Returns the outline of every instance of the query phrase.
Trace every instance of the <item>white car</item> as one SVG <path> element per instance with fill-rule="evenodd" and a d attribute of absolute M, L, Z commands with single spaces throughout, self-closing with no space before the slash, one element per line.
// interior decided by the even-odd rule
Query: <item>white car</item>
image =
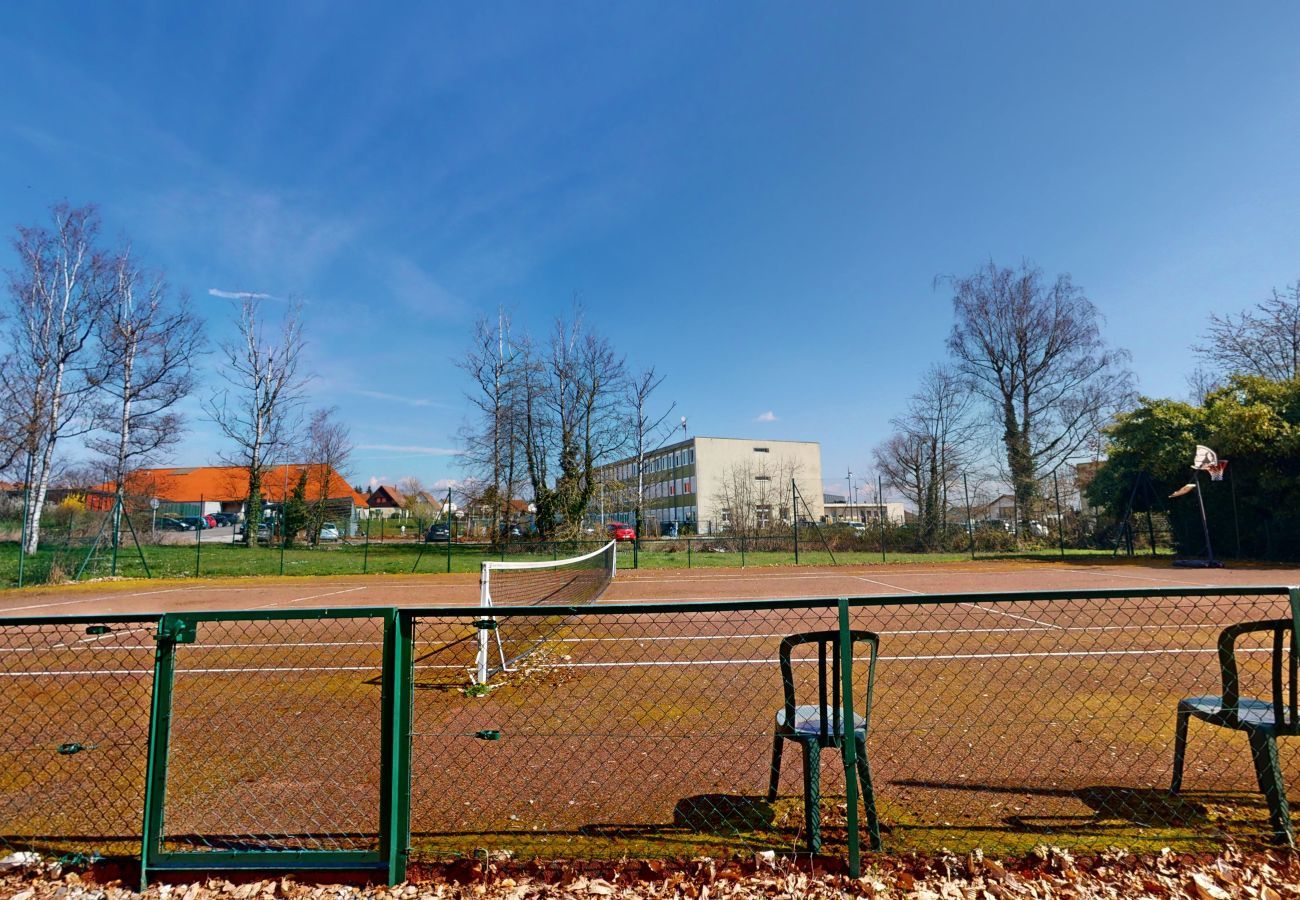
<path fill-rule="evenodd" d="M 327 522 L 322 524 L 320 531 L 318 535 L 318 540 L 323 541 L 336 541 L 340 539 L 340 534 L 336 524 Z"/>

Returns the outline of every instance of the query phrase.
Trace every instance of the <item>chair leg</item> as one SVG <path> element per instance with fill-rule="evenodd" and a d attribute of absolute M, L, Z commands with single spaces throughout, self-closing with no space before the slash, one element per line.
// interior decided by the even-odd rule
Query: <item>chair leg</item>
<path fill-rule="evenodd" d="M 1264 732 L 1250 731 L 1248 736 L 1258 784 L 1268 803 L 1271 826 L 1274 838 L 1294 847 L 1294 837 L 1279 759 L 1275 736 Z"/>
<path fill-rule="evenodd" d="M 766 802 L 771 803 L 775 801 L 777 796 L 781 769 L 783 746 L 785 741 L 778 733 L 774 738 L 771 763 L 769 784 Z"/>
<path fill-rule="evenodd" d="M 1184 710 L 1180 707 L 1177 713 L 1173 769 L 1170 792 L 1176 794 L 1181 790 L 1187 741 L 1190 712 Z"/>
<path fill-rule="evenodd" d="M 805 826 L 808 850 L 812 854 L 820 853 L 821 843 L 820 820 L 820 747 L 815 740 L 803 741 Z"/>
<path fill-rule="evenodd" d="M 882 850 L 882 844 L 874 794 L 866 748 L 865 736 L 855 739 L 856 746 L 857 766 L 860 784 L 860 791 L 867 819 L 870 844 L 870 848 L 874 851 Z"/>

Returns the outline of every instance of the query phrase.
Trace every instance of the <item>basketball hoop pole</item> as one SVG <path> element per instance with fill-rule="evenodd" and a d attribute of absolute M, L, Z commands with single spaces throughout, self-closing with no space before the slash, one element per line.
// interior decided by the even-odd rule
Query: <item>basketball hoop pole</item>
<path fill-rule="evenodd" d="M 1214 558 L 1202 492 L 1199 480 L 1199 470 L 1193 469 L 1193 475 L 1201 518 L 1208 562 L 1214 564 Z"/>

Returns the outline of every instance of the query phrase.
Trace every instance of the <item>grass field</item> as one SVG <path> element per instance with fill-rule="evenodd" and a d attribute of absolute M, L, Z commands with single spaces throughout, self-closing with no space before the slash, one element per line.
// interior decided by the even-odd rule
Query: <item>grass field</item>
<path fill-rule="evenodd" d="M 143 549 L 150 574 L 156 578 L 182 578 L 279 576 L 319 576 L 373 574 L 444 573 L 448 571 L 447 545 L 425 545 L 408 540 L 338 544 L 317 547 L 299 546 L 282 551 L 277 547 L 248 547 L 223 543 L 146 545 Z M 709 550 L 706 542 L 687 552 L 683 540 L 659 544 L 644 542 L 635 557 L 629 545 L 619 545 L 619 569 L 726 568 L 796 566 L 794 550 Z M 484 545 L 451 545 L 450 572 L 477 573 L 483 561 L 500 559 L 544 561 L 587 552 L 601 545 L 595 542 L 578 545 L 513 545 L 506 556 L 488 552 Z M 47 547 L 24 562 L 26 585 L 50 582 L 51 565 L 58 566 L 55 581 L 73 578 L 88 555 L 86 547 Z M 888 553 L 883 561 L 878 551 L 845 551 L 832 554 L 838 565 L 909 565 L 959 562 L 970 558 L 969 553 Z M 18 584 L 18 542 L 0 542 L 0 588 Z M 142 579 L 146 572 L 133 546 L 119 550 L 117 576 Z M 831 566 L 832 555 L 824 550 L 800 548 L 798 565 Z M 111 571 L 109 553 L 101 552 L 87 567 L 83 578 L 106 578 Z M 1058 553 L 1039 551 L 982 555 L 982 559 L 1053 559 Z M 1074 560 L 1110 560 L 1110 551 L 1066 550 L 1066 558 Z"/>
<path fill-rule="evenodd" d="M 1023 852 L 1042 842 L 1095 851 L 1106 847 L 1202 849 L 1262 840 L 1267 823 L 1242 736 L 1193 723 L 1185 794 L 1168 794 L 1175 702 L 1182 696 L 1218 692 L 1214 639 L 1225 624 L 1287 613 L 1285 593 L 1248 594 L 1228 588 L 1198 596 L 1019 600 L 1005 593 L 945 604 L 923 598 L 854 607 L 853 624 L 882 636 L 868 747 L 889 851 L 981 848 L 992 854 Z M 816 608 L 604 613 L 598 605 L 569 620 L 526 665 L 481 697 L 464 690 L 473 657 L 472 609 L 417 618 L 411 824 L 416 859 L 441 859 L 491 849 L 526 857 L 686 856 L 763 848 L 794 852 L 803 844 L 799 753 L 786 748 L 778 800 L 764 798 L 781 683 L 774 656 L 783 634 L 834 626 L 834 610 Z M 174 846 L 357 847 L 372 841 L 378 814 L 379 629 L 376 619 L 290 620 L 201 624 L 196 643 L 179 646 L 166 828 Z M 0 753 L 0 835 L 45 849 L 132 852 L 138 831 L 153 644 L 150 625 L 87 636 L 83 627 L 4 628 L 0 674 L 7 690 Z M 824 752 L 824 825 L 828 853 L 843 847 L 842 770 L 836 753 Z M 1267 654 L 1247 643 L 1242 656 L 1248 692 L 1255 692 Z M 676 574 L 648 581 L 663 599 L 702 589 L 704 581 L 673 590 Z M 1041 572 L 998 574 L 1008 589 L 1042 582 Z M 1300 757 L 1284 743 L 1284 766 L 1294 777 Z M 865 691 L 865 665 L 858 664 L 856 692 Z M 54 749 L 72 742 L 87 748 L 69 755 Z M 808 659 L 796 666 L 801 678 L 815 670 Z"/>

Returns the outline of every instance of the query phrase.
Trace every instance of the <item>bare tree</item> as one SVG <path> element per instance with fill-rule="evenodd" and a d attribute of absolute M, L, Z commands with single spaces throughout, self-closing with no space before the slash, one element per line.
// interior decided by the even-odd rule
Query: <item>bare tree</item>
<path fill-rule="evenodd" d="M 1201 345 L 1194 348 L 1199 357 L 1221 375 L 1242 374 L 1255 375 L 1277 381 L 1289 381 L 1300 377 L 1300 280 L 1279 291 L 1274 288 L 1270 297 L 1235 317 L 1230 314 L 1224 316 L 1212 315 Z"/>
<path fill-rule="evenodd" d="M 799 515 L 791 487 L 799 481 L 803 469 L 795 459 L 782 454 L 770 454 L 757 463 L 750 461 L 728 465 L 724 470 L 713 495 L 713 503 L 723 517 L 723 529 L 748 534 L 758 534 L 790 521 Z M 804 484 L 798 488 L 802 494 L 821 486 Z"/>
<path fill-rule="evenodd" d="M 309 541 L 317 543 L 321 527 L 329 514 L 329 503 L 334 473 L 345 480 L 349 477 L 354 446 L 348 426 L 337 419 L 337 407 L 317 408 L 311 414 L 306 434 L 307 460 L 311 467 L 315 499 L 311 502 L 307 529 Z"/>
<path fill-rule="evenodd" d="M 626 443 L 625 420 L 621 406 L 626 367 L 607 340 L 585 330 L 579 310 L 571 320 L 558 320 L 543 356 L 525 342 L 517 370 L 523 446 L 536 509 L 537 526 L 544 536 L 554 534 L 562 523 L 565 531 L 577 535 L 598 484 L 596 472 L 601 462 Z M 553 484 L 548 478 L 553 455 L 557 474 Z"/>
<path fill-rule="evenodd" d="M 954 289 L 953 303 L 956 320 L 947 344 L 974 391 L 988 402 L 995 415 L 1014 491 L 1022 510 L 1028 510 L 1041 472 L 1050 472 L 1085 445 L 1129 394 L 1131 377 L 1125 367 L 1127 353 L 1108 348 L 1100 333 L 1101 316 L 1094 305 L 1065 273 L 1047 284 L 1041 270 L 1023 262 L 1019 270 L 998 267 L 991 261 L 969 277 L 945 279 Z"/>
<path fill-rule="evenodd" d="M 286 311 L 278 331 L 269 336 L 261 313 L 260 298 L 244 294 L 236 322 L 237 336 L 220 344 L 225 364 L 219 373 L 228 386 L 217 390 L 205 403 L 206 413 L 237 449 L 222 455 L 223 461 L 248 471 L 247 513 L 244 539 L 249 547 L 255 547 L 258 522 L 262 511 L 262 482 L 265 472 L 295 445 L 298 436 L 305 391 L 309 377 L 301 368 L 304 343 L 300 305 L 294 304 Z"/>
<path fill-rule="evenodd" d="M 647 454 L 661 447 L 673 433 L 672 427 L 664 426 L 675 405 L 674 401 L 657 418 L 649 409 L 651 397 L 667 376 L 659 375 L 652 365 L 626 382 L 625 399 L 628 432 L 632 445 L 634 471 L 624 493 L 630 493 L 637 535 L 642 533 L 645 496 L 645 463 Z"/>
<path fill-rule="evenodd" d="M 41 514 L 56 461 L 56 449 L 61 441 L 88 433 L 94 425 L 90 412 L 93 384 L 87 373 L 95 367 L 93 331 L 102 309 L 110 301 L 115 284 L 102 253 L 96 247 L 100 223 L 94 206 L 75 208 L 63 203 L 52 209 L 52 227 L 20 227 L 13 243 L 20 265 L 8 274 L 12 309 L 4 367 L 3 419 L 10 424 L 8 456 L 21 456 L 28 499 L 24 513 L 26 535 L 23 553 L 34 553 L 39 543 Z"/>
<path fill-rule="evenodd" d="M 147 462 L 181 439 L 183 420 L 173 408 L 194 389 L 193 360 L 203 347 L 202 326 L 190 311 L 184 297 L 174 304 L 168 302 L 166 284 L 160 275 L 145 275 L 126 252 L 110 262 L 116 285 L 110 302 L 103 305 L 96 326 L 101 356 L 89 377 L 102 395 L 97 409 L 99 424 L 108 434 L 86 442 L 88 447 L 103 456 L 108 478 L 121 496 L 129 470 Z"/>
<path fill-rule="evenodd" d="M 462 464 L 479 485 L 479 502 L 492 510 L 492 541 L 502 536 L 502 524 L 510 522 L 510 505 L 522 483 L 520 408 L 520 364 L 525 352 L 511 338 L 509 317 L 500 310 L 495 324 L 483 318 L 476 322 L 470 351 L 458 365 L 472 377 L 473 389 L 467 396 L 474 409 L 473 418 L 461 428 Z"/>

